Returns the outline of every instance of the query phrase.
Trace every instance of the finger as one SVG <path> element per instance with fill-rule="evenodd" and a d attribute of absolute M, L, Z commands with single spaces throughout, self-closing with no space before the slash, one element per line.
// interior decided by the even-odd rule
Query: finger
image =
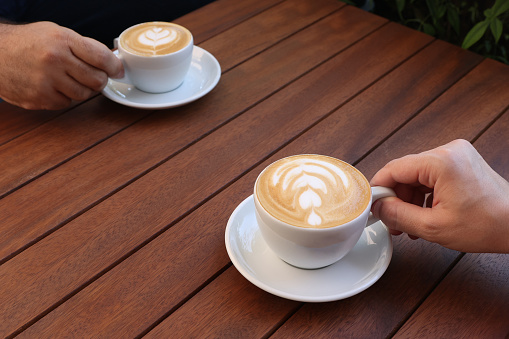
<path fill-rule="evenodd" d="M 105 72 L 109 77 L 116 78 L 121 78 L 124 72 L 122 63 L 105 45 L 91 38 L 80 36 L 76 33 L 71 40 L 70 45 L 71 50 L 74 55 L 86 63 L 96 68 Z"/>
<path fill-rule="evenodd" d="M 108 76 L 105 72 L 95 68 L 85 63 L 79 59 L 73 57 L 72 61 L 70 61 L 70 65 L 67 69 L 67 74 L 75 80 L 84 86 L 94 91 L 98 92 L 102 90 L 106 85 L 108 80 Z"/>
<path fill-rule="evenodd" d="M 85 86 L 77 81 L 69 75 L 65 75 L 55 80 L 55 89 L 63 95 L 70 99 L 79 101 L 83 101 L 89 98 L 94 93 L 93 90 Z"/>
<path fill-rule="evenodd" d="M 414 205 L 423 206 L 426 194 L 423 187 L 405 184 L 397 184 L 394 188 L 397 197 L 406 202 L 414 204 Z"/>
<path fill-rule="evenodd" d="M 379 219 L 391 229 L 413 235 L 416 237 L 422 237 L 422 233 L 426 229 L 425 225 L 429 224 L 428 221 L 433 219 L 431 217 L 432 209 L 420 207 L 405 202 L 395 197 L 378 199 L 373 205 L 372 210 L 374 216 Z"/>
<path fill-rule="evenodd" d="M 398 236 L 402 234 L 403 234 L 403 232 L 392 229 L 389 228 L 389 231 L 391 235 Z"/>
<path fill-rule="evenodd" d="M 377 172 L 371 181 L 371 185 L 376 186 L 395 187 L 398 183 L 414 185 L 423 185 L 429 188 L 433 188 L 436 180 L 432 174 L 433 165 L 433 161 L 427 154 L 422 153 L 420 154 L 416 154 L 408 155 L 390 162 Z"/>

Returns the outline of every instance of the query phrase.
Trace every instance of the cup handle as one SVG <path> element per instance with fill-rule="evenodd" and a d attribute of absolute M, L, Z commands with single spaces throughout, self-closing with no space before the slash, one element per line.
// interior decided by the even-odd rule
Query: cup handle
<path fill-rule="evenodd" d="M 396 197 L 396 195 L 393 189 L 385 187 L 377 186 L 373 187 L 371 187 L 372 193 L 372 202 L 374 202 L 379 199 L 387 197 Z M 376 218 L 375 218 L 371 212 L 370 212 L 366 226 L 367 227 L 378 221 L 380 220 Z"/>
<path fill-rule="evenodd" d="M 115 38 L 114 41 L 114 48 L 117 49 L 117 53 L 114 53 L 117 58 L 122 62 L 124 66 L 124 70 L 126 70 L 126 66 L 125 63 L 120 55 L 118 47 L 119 43 L 119 38 Z M 114 79 L 114 81 L 123 83 L 131 85 L 132 83 L 129 78 L 126 71 L 124 71 L 124 77 Z"/>

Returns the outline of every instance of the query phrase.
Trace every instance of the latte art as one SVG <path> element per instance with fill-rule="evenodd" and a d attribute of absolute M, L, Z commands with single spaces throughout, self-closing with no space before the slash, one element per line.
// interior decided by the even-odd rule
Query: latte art
<path fill-rule="evenodd" d="M 191 39 L 191 33 L 185 28 L 176 24 L 161 22 L 151 22 L 134 26 L 122 33 L 120 40 L 123 48 L 132 53 L 144 56 L 155 56 L 173 53 L 182 49 L 190 43 Z"/>
<path fill-rule="evenodd" d="M 326 228 L 342 224 L 354 219 L 366 209 L 370 198 L 370 188 L 369 184 L 362 174 L 353 167 L 337 159 L 319 155 L 300 155 L 282 159 L 276 162 L 263 171 L 257 181 L 256 192 L 261 205 L 269 214 L 282 221 L 295 226 L 317 228 Z"/>

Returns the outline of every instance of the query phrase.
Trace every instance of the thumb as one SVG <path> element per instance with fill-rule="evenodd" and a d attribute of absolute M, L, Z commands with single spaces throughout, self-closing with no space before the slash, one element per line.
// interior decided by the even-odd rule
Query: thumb
<path fill-rule="evenodd" d="M 372 208 L 372 212 L 374 216 L 382 221 L 385 225 L 391 229 L 410 234 L 414 236 L 421 237 L 424 230 L 424 226 L 431 216 L 431 208 L 424 208 L 403 201 L 396 197 L 387 197 L 375 201 Z"/>

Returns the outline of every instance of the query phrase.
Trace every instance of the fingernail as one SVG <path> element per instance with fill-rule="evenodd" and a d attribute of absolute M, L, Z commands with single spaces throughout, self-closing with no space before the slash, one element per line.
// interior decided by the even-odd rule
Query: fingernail
<path fill-rule="evenodd" d="M 123 68 L 116 74 L 114 74 L 116 75 L 111 78 L 115 79 L 119 79 L 124 77 L 124 70 Z"/>

